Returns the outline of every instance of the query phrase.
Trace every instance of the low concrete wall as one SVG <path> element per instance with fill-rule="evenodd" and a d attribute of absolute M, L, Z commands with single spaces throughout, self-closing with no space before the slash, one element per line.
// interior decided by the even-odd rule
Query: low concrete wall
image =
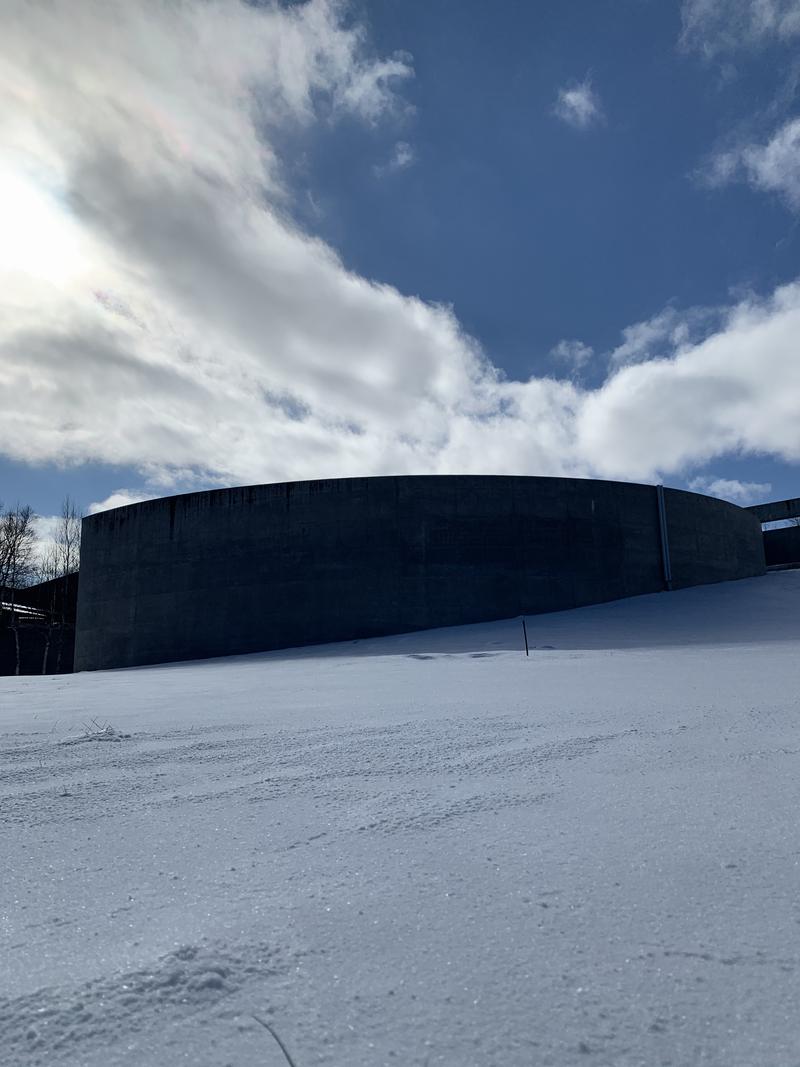
<path fill-rule="evenodd" d="M 63 620 L 65 624 L 75 626 L 79 572 L 75 572 L 19 589 L 14 592 L 13 596 L 15 603 L 28 606 L 43 612 L 49 617 Z"/>
<path fill-rule="evenodd" d="M 800 563 L 800 526 L 790 526 L 788 527 L 766 530 L 763 534 L 766 562 L 767 566 L 784 565 L 795 563 Z"/>
<path fill-rule="evenodd" d="M 266 485 L 183 495 L 119 508 L 84 519 L 76 646 L 76 669 L 92 669 L 233 654 L 394 633 L 558 610 L 656 591 L 664 588 L 657 497 L 653 486 L 585 480 L 492 476 L 421 476 L 330 480 Z M 668 489 L 665 496 L 674 587 L 764 573 L 763 546 L 759 521 L 742 509 L 723 501 Z"/>
<path fill-rule="evenodd" d="M 750 512 L 762 523 L 789 519 L 800 515 L 800 498 L 790 498 L 784 500 L 748 506 L 746 510 Z"/>

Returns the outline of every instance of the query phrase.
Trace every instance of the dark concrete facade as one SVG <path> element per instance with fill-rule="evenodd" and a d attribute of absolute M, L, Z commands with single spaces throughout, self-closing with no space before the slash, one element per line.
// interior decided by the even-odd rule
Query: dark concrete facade
<path fill-rule="evenodd" d="M 793 564 L 800 564 L 800 526 L 789 526 L 781 528 L 765 530 L 763 535 L 766 561 L 767 566 L 787 566 Z"/>
<path fill-rule="evenodd" d="M 767 566 L 787 566 L 800 563 L 800 527 L 795 525 L 763 530 L 765 557 Z M 783 500 L 749 506 L 747 510 L 757 518 L 760 523 L 768 523 L 800 518 L 800 498 L 790 498 Z"/>
<path fill-rule="evenodd" d="M 800 516 L 800 498 L 791 498 L 784 500 L 748 506 L 746 510 L 752 514 L 762 523 L 785 520 L 795 517 Z"/>
<path fill-rule="evenodd" d="M 379 635 L 565 609 L 664 589 L 665 581 L 657 496 L 654 486 L 585 480 L 504 476 L 401 476 L 273 484 L 175 496 L 116 509 L 84 519 L 75 669 L 96 669 L 241 653 Z M 676 490 L 664 491 L 673 588 L 760 574 L 765 570 L 759 520 L 733 504 Z"/>

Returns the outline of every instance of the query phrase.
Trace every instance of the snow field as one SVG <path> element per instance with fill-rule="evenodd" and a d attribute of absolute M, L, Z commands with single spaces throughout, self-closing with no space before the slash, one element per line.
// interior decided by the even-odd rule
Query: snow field
<path fill-rule="evenodd" d="M 528 619 L 532 656 L 522 654 L 519 620 L 284 653 L 56 678 L 0 678 L 0 1061 L 13 1065 L 280 1065 L 287 1061 L 254 1014 L 273 1024 L 299 1067 L 610 1065 L 699 1064 L 786 1067 L 800 1063 L 800 835 L 797 828 L 800 793 L 800 571 Z M 72 743 L 92 720 L 129 736 L 116 743 Z"/>

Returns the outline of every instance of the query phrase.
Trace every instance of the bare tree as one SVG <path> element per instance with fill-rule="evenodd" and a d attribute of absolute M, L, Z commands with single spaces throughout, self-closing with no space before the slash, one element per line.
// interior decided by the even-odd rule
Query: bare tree
<path fill-rule="evenodd" d="M 63 499 L 60 519 L 56 530 L 55 539 L 56 554 L 60 578 L 78 572 L 80 561 L 81 525 L 82 517 L 71 497 L 68 495 Z"/>
<path fill-rule="evenodd" d="M 0 501 L 0 587 L 11 590 L 19 589 L 29 583 L 35 572 L 34 561 L 34 552 L 36 539 L 33 510 L 28 506 L 17 505 L 13 508 L 4 508 Z"/>
<path fill-rule="evenodd" d="M 54 632 L 57 636 L 57 655 L 55 669 L 57 674 L 60 670 L 65 634 L 72 621 L 67 616 L 70 577 L 79 569 L 80 557 L 81 517 L 73 500 L 67 495 L 62 502 L 61 514 L 55 529 L 52 542 L 40 556 L 37 569 L 39 582 L 51 582 L 42 663 L 42 674 L 46 673 L 48 658 Z"/>
<path fill-rule="evenodd" d="M 0 616 L 7 630 L 13 633 L 15 656 L 15 674 L 21 670 L 20 623 L 43 635 L 41 670 L 45 674 L 54 640 L 57 653 L 55 671 L 59 673 L 66 634 L 71 627 L 70 593 L 74 591 L 74 573 L 78 570 L 80 554 L 81 517 L 73 500 L 68 495 L 62 502 L 61 512 L 51 536 L 44 544 L 37 538 L 36 517 L 30 507 L 18 505 L 6 509 L 0 501 Z M 32 611 L 19 592 L 31 583 L 50 583 L 37 593 L 36 609 Z"/>
<path fill-rule="evenodd" d="M 46 548 L 40 555 L 37 565 L 37 572 L 36 579 L 37 583 L 51 583 L 49 590 L 49 602 L 47 606 L 46 613 L 41 673 L 46 675 L 48 661 L 53 635 L 59 621 L 58 598 L 59 592 L 58 588 L 60 575 L 58 552 L 55 542 Z"/>
<path fill-rule="evenodd" d="M 4 509 L 0 503 L 0 589 L 4 602 L 5 611 L 9 617 L 9 627 L 14 634 L 15 652 L 15 674 L 20 674 L 19 614 L 16 608 L 16 595 L 18 590 L 29 584 L 35 575 L 35 549 L 36 537 L 33 510 L 28 506 L 18 505 Z"/>

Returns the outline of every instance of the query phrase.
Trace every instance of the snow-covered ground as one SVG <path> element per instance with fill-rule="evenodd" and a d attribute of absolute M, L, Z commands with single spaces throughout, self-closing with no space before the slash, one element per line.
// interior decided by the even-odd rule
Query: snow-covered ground
<path fill-rule="evenodd" d="M 11 1067 L 133 1064 L 278 1067 L 288 1061 L 256 1015 L 274 1027 L 298 1067 L 625 1065 L 797 1066 L 800 1048 L 800 570 L 528 619 L 531 656 L 524 658 L 519 620 L 285 653 L 57 678 L 0 678 L 0 1062 Z M 72 743 L 92 720 L 130 737 Z"/>

